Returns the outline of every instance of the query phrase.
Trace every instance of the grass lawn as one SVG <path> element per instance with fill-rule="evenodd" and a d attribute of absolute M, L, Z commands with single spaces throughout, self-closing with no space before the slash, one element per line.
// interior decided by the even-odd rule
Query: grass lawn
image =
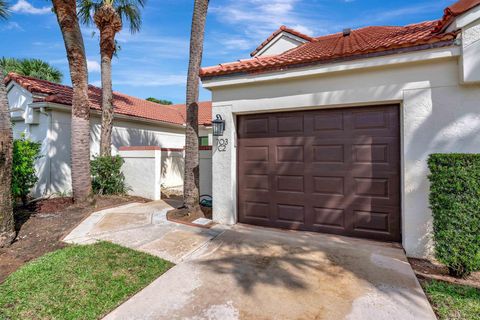
<path fill-rule="evenodd" d="M 92 245 L 82 246 L 71 246 L 45 255 L 25 265 L 8 277 L 0 287 L 0 319 L 97 319 L 103 316 L 172 267 L 171 263 L 156 257 L 106 242 L 100 242 Z"/>
<path fill-rule="evenodd" d="M 453 320 L 461 319 L 470 320 L 480 320 L 480 290 L 472 287 L 465 286 L 447 283 L 442 281 L 430 280 L 425 281 L 422 281 L 422 285 L 430 301 L 440 320 L 446 319 Z"/>

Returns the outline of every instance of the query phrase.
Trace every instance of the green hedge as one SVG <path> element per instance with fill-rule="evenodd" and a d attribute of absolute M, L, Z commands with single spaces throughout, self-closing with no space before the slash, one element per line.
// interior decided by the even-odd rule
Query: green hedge
<path fill-rule="evenodd" d="M 99 156 L 94 158 L 91 162 L 92 186 L 93 192 L 96 194 L 123 194 L 127 193 L 128 189 L 125 183 L 125 178 L 121 170 L 124 160 L 118 155 L 116 156 Z"/>
<path fill-rule="evenodd" d="M 38 179 L 35 167 L 35 162 L 41 157 L 40 153 L 41 149 L 41 143 L 32 141 L 23 136 L 19 139 L 14 140 L 13 145 L 12 179 L 12 183 L 11 188 L 12 192 L 12 196 L 15 202 L 19 198 L 22 200 L 23 204 L 26 204 L 28 196 L 33 186 L 37 183 Z"/>
<path fill-rule="evenodd" d="M 433 154 L 429 156 L 428 164 L 430 171 L 429 179 L 431 183 L 430 192 L 430 203 L 433 214 L 434 239 L 435 243 L 435 252 L 437 259 L 448 267 L 453 276 L 464 277 L 473 271 L 480 270 L 480 154 Z"/>

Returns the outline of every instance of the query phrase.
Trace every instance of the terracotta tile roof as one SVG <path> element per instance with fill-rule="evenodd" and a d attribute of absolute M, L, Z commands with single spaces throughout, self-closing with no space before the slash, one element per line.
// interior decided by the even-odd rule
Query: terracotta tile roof
<path fill-rule="evenodd" d="M 449 25 L 454 18 L 479 5 L 480 5 L 480 0 L 460 0 L 445 9 L 443 17 L 439 20 L 438 24 L 435 29 L 436 32 L 439 32 Z"/>
<path fill-rule="evenodd" d="M 212 121 L 212 102 L 210 101 L 202 101 L 204 102 L 199 102 L 199 106 L 198 121 L 200 125 L 210 126 Z M 185 104 L 176 104 L 174 105 L 169 106 L 176 109 L 182 114 L 182 116 L 186 121 L 186 108 Z"/>
<path fill-rule="evenodd" d="M 263 42 L 252 52 L 249 54 L 253 57 L 256 54 L 262 49 L 272 40 L 279 34 L 283 32 L 286 32 L 308 41 L 312 41 L 314 39 L 313 38 L 309 36 L 299 32 L 286 26 L 282 25 L 279 29 L 274 32 Z"/>
<path fill-rule="evenodd" d="M 439 20 L 423 22 L 405 26 L 371 26 L 351 31 L 350 35 L 346 36 L 342 33 L 338 33 L 314 38 L 304 35 L 292 29 L 283 26 L 276 31 L 252 52 L 252 56 L 270 42 L 273 38 L 283 31 L 296 35 L 309 42 L 275 56 L 258 57 L 202 68 L 200 72 L 200 77 L 205 78 L 238 73 L 255 73 L 286 69 L 286 68 L 317 63 L 327 63 L 333 61 L 352 59 L 358 57 L 362 57 L 368 54 L 381 53 L 385 54 L 394 53 L 399 49 L 415 47 L 428 48 L 434 45 L 452 45 L 458 31 L 448 33 L 444 31 L 454 18 L 480 5 L 480 0 L 459 0 L 445 9 L 443 17 Z"/>
<path fill-rule="evenodd" d="M 179 105 L 172 106 L 162 105 L 138 98 L 123 94 L 118 92 L 113 92 L 115 113 L 130 116 L 180 125 L 185 125 L 185 106 Z M 27 90 L 35 95 L 34 102 L 51 102 L 66 105 L 71 105 L 73 91 L 72 87 L 30 77 L 23 76 L 13 73 L 9 73 L 4 82 L 14 81 Z M 89 99 L 91 109 L 97 110 L 101 110 L 101 89 L 97 87 L 89 85 Z M 211 123 L 211 102 L 200 103 L 199 118 L 199 125 L 207 124 Z"/>
<path fill-rule="evenodd" d="M 426 45 L 430 45 L 446 41 L 453 41 L 456 33 L 445 33 L 437 34 L 433 32 L 439 21 L 429 21 L 401 27 L 393 26 L 376 26 L 366 27 L 351 31 L 350 35 L 346 36 L 341 33 L 332 34 L 315 38 L 311 41 L 278 55 L 273 56 L 259 57 L 203 68 L 200 73 L 202 78 L 237 73 L 253 73 L 285 69 L 294 66 L 333 61 L 339 59 L 352 58 L 372 53 L 385 52 L 397 49 Z"/>

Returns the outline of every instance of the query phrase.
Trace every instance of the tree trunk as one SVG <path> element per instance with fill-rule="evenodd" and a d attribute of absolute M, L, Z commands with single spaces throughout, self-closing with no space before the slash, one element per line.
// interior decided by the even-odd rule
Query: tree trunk
<path fill-rule="evenodd" d="M 3 80 L 3 70 L 0 70 L 0 248 L 7 246 L 14 240 L 15 236 L 12 202 L 11 187 L 13 146 L 10 113 L 8 104 L 7 95 Z"/>
<path fill-rule="evenodd" d="M 105 56 L 102 52 L 101 63 L 101 72 L 102 94 L 102 119 L 101 126 L 100 149 L 100 156 L 111 156 L 111 145 L 112 141 L 111 139 L 113 123 L 114 112 L 113 101 L 112 82 L 111 75 L 111 57 Z"/>
<path fill-rule="evenodd" d="M 198 129 L 198 106 L 199 84 L 199 73 L 202 60 L 205 26 L 209 0 L 195 0 L 192 21 L 190 41 L 190 54 L 187 81 L 186 100 L 186 130 L 185 153 L 184 195 L 184 205 L 190 212 L 199 210 L 199 152 Z"/>
<path fill-rule="evenodd" d="M 120 32 L 122 28 L 122 23 L 121 18 L 112 6 L 108 4 L 104 4 L 95 14 L 94 19 L 96 25 L 100 32 L 101 73 L 102 93 L 102 121 L 101 128 L 100 151 L 100 156 L 111 156 L 111 146 L 112 142 L 111 138 L 113 126 L 114 111 L 112 86 L 111 65 L 111 61 L 116 49 L 115 40 L 116 33 Z"/>
<path fill-rule="evenodd" d="M 54 8 L 63 37 L 68 59 L 71 80 L 73 89 L 72 106 L 71 135 L 71 166 L 72 188 L 73 195 L 75 203 L 87 200 L 91 195 L 90 156 L 90 112 L 88 96 L 88 75 L 84 44 L 76 12 L 76 0 L 52 0 Z"/>

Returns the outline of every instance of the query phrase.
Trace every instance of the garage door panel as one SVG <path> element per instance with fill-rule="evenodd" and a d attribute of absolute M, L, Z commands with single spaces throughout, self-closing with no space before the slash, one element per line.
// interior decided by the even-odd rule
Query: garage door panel
<path fill-rule="evenodd" d="M 252 200 L 247 200 L 241 205 L 240 210 L 246 218 L 255 219 L 269 220 L 269 203 L 260 201 L 260 200 L 256 201 Z"/>
<path fill-rule="evenodd" d="M 343 164 L 345 161 L 345 151 L 344 144 L 339 142 L 335 143 L 328 143 L 324 142 L 323 144 L 317 143 L 314 142 L 312 146 L 312 157 L 313 155 L 312 163 L 328 163 Z"/>
<path fill-rule="evenodd" d="M 305 179 L 303 175 L 280 175 L 275 177 L 275 183 L 276 191 L 279 192 L 287 192 L 302 193 L 302 195 L 305 191 Z"/>
<path fill-rule="evenodd" d="M 345 229 L 345 210 L 343 209 L 337 208 L 313 207 L 313 217 L 314 215 L 313 225 L 314 227 L 333 228 L 339 230 Z"/>
<path fill-rule="evenodd" d="M 312 193 L 319 195 L 325 195 L 329 196 L 336 195 L 345 196 L 345 177 L 338 175 L 340 176 L 317 176 L 311 177 L 312 181 Z"/>
<path fill-rule="evenodd" d="M 268 192 L 269 190 L 269 178 L 268 174 L 244 174 L 243 177 L 242 181 L 243 185 L 243 189 L 247 191 L 262 192 L 260 191 Z"/>
<path fill-rule="evenodd" d="M 391 207 L 381 207 L 377 206 L 375 207 L 356 207 L 353 211 L 353 235 L 371 237 L 378 239 L 385 239 L 393 241 L 400 241 L 400 235 L 398 227 L 399 221 L 397 214 Z"/>
<path fill-rule="evenodd" d="M 305 224 L 305 206 L 298 204 L 278 203 L 276 206 L 277 216 L 277 220 L 280 222 Z"/>
<path fill-rule="evenodd" d="M 364 107 L 240 116 L 238 120 L 239 222 L 284 228 L 324 232 L 392 241 L 400 241 L 400 162 L 399 115 L 398 106 Z"/>

